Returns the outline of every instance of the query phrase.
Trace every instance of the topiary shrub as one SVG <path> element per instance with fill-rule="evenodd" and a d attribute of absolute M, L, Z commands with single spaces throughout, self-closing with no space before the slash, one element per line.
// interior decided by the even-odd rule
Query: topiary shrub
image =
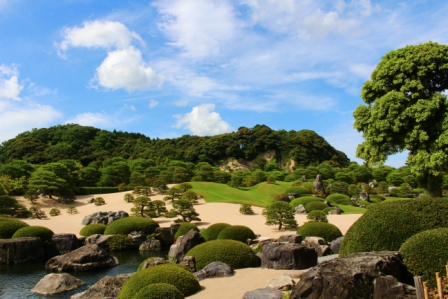
<path fill-rule="evenodd" d="M 137 292 L 131 299 L 185 299 L 184 295 L 174 286 L 166 283 L 153 283 L 155 284 L 150 284 L 144 287 Z"/>
<path fill-rule="evenodd" d="M 199 230 L 197 226 L 195 224 L 187 222 L 183 222 L 181 223 L 179 228 L 175 234 L 174 238 L 176 239 L 181 236 L 185 235 L 188 231 L 193 230 L 199 232 Z"/>
<path fill-rule="evenodd" d="M 153 220 L 149 218 L 131 216 L 129 217 L 121 218 L 114 221 L 108 225 L 106 227 L 104 234 L 122 234 L 127 235 L 133 231 L 143 231 L 147 235 L 154 233 L 155 229 L 159 227 L 159 224 Z"/>
<path fill-rule="evenodd" d="M 317 222 L 313 221 L 311 222 L 306 222 L 297 230 L 297 234 L 300 234 L 304 238 L 313 236 L 316 237 L 320 237 L 324 239 L 328 242 L 330 242 L 335 239 L 342 236 L 342 234 L 338 227 L 332 224 L 323 222 Z"/>
<path fill-rule="evenodd" d="M 193 294 L 200 290 L 200 286 L 198 281 L 191 272 L 188 271 L 176 264 L 163 264 L 141 270 L 132 275 L 125 283 L 122 288 L 118 297 L 120 299 L 127 299 L 132 298 L 142 289 L 148 285 L 159 283 L 167 283 L 177 288 L 185 297 Z"/>
<path fill-rule="evenodd" d="M 254 213 L 254 212 L 251 205 L 249 204 L 241 204 L 239 211 L 241 214 L 246 215 L 253 215 Z"/>
<path fill-rule="evenodd" d="M 186 256 L 194 256 L 196 261 L 196 266 L 198 271 L 212 262 L 219 261 L 230 265 L 235 269 L 260 266 L 260 262 L 258 258 L 249 246 L 238 241 L 230 240 L 214 240 L 203 243 L 192 248 L 191 250 L 187 252 Z"/>
<path fill-rule="evenodd" d="M 324 201 L 322 198 L 311 196 L 304 196 L 306 197 L 301 197 L 293 199 L 290 203 L 289 203 L 291 207 L 295 209 L 297 206 L 301 204 L 305 206 L 307 203 L 317 201 L 323 202 Z"/>
<path fill-rule="evenodd" d="M 345 236 L 340 248 L 339 255 L 344 256 L 356 252 L 365 252 L 386 250 L 397 251 L 406 240 L 419 232 L 435 228 L 448 227 L 448 200 L 444 198 L 435 198 L 431 199 L 407 200 L 400 201 L 386 202 L 373 205 L 350 227 Z"/>
<path fill-rule="evenodd" d="M 295 193 L 300 195 L 307 194 L 311 194 L 312 192 L 308 189 L 302 186 L 291 186 L 285 190 L 285 193 Z"/>
<path fill-rule="evenodd" d="M 41 238 L 42 242 L 45 243 L 51 242 L 52 237 L 55 233 L 53 231 L 45 227 L 41 226 L 27 226 L 19 229 L 13 234 L 12 238 L 29 237 L 37 237 Z"/>
<path fill-rule="evenodd" d="M 327 214 L 322 210 L 315 210 L 310 212 L 309 212 L 307 216 L 307 219 L 311 221 L 324 222 L 328 222 Z"/>
<path fill-rule="evenodd" d="M 104 234 L 105 228 L 106 230 L 106 225 L 104 224 L 98 223 L 96 224 L 89 224 L 85 226 L 80 230 L 79 234 L 82 236 L 87 237 L 96 234 Z"/>
<path fill-rule="evenodd" d="M 317 201 L 313 201 L 308 203 L 305 205 L 305 208 L 308 213 L 314 211 L 320 211 L 328 207 L 328 205 L 323 202 Z"/>
<path fill-rule="evenodd" d="M 8 239 L 12 237 L 17 230 L 24 227 L 28 227 L 29 225 L 21 220 L 9 218 L 0 218 L 0 239 Z"/>
<path fill-rule="evenodd" d="M 215 240 L 217 239 L 220 232 L 224 229 L 231 226 L 230 224 L 224 223 L 216 223 L 209 226 L 209 227 L 200 231 L 200 233 L 204 238 L 207 241 Z"/>
<path fill-rule="evenodd" d="M 440 245 L 445 243 L 448 238 L 448 228 L 437 228 L 418 233 L 412 236 L 403 243 L 399 250 L 402 254 L 404 261 L 404 263 L 413 274 L 415 276 L 422 276 L 423 280 L 427 282 L 430 287 L 436 287 L 435 272 L 444 273 L 446 270 L 445 265 L 447 264 L 448 248 Z"/>
<path fill-rule="evenodd" d="M 330 195 L 326 197 L 326 201 L 327 200 L 334 203 L 338 204 L 342 204 L 342 202 L 351 202 L 350 198 L 348 195 L 337 193 L 333 193 L 335 194 L 330 194 Z"/>
<path fill-rule="evenodd" d="M 61 214 L 61 211 L 60 210 L 56 208 L 52 208 L 49 213 L 51 217 L 52 216 L 57 216 Z"/>
<path fill-rule="evenodd" d="M 238 241 L 245 243 L 246 243 L 247 239 L 255 239 L 256 237 L 254 233 L 249 227 L 240 225 L 234 225 L 223 229 L 219 234 L 217 238 L 218 239 L 228 239 Z"/>
<path fill-rule="evenodd" d="M 132 238 L 130 236 L 122 234 L 115 234 L 107 240 L 107 243 L 109 250 L 113 251 L 117 251 L 129 249 L 133 247 L 134 246 Z"/>

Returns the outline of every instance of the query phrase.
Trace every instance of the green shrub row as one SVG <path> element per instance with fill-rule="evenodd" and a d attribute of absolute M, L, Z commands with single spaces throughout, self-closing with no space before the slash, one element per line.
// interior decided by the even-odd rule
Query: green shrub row
<path fill-rule="evenodd" d="M 81 236 L 88 237 L 95 234 L 104 234 L 105 228 L 106 230 L 106 225 L 104 224 L 98 223 L 96 224 L 89 224 L 85 226 L 81 229 L 79 233 Z"/>
<path fill-rule="evenodd" d="M 307 203 L 317 201 L 323 202 L 324 201 L 322 198 L 311 196 L 305 196 L 303 197 L 295 198 L 289 203 L 292 208 L 294 209 L 301 204 L 305 206 Z"/>
<path fill-rule="evenodd" d="M 204 238 L 206 241 L 210 241 L 215 240 L 217 239 L 220 232 L 224 229 L 231 226 L 230 224 L 224 223 L 216 223 L 209 226 L 209 227 L 200 231 L 200 233 Z"/>
<path fill-rule="evenodd" d="M 0 216 L 0 239 L 9 239 L 13 236 L 15 232 L 21 228 L 30 226 L 28 224 L 20 220 L 11 218 L 1 218 Z"/>
<path fill-rule="evenodd" d="M 107 225 L 104 234 L 122 234 L 127 235 L 134 231 L 143 231 L 146 235 L 150 235 L 160 226 L 157 222 L 149 218 L 138 217 L 134 216 L 130 216 L 116 220 Z"/>

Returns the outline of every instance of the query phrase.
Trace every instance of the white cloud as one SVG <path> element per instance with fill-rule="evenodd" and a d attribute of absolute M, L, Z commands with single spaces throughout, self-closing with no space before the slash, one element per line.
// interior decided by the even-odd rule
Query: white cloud
<path fill-rule="evenodd" d="M 159 102 L 153 99 L 151 99 L 148 104 L 148 107 L 151 108 L 156 108 L 154 107 L 158 106 Z"/>
<path fill-rule="evenodd" d="M 333 11 L 327 13 L 317 9 L 313 14 L 306 16 L 303 20 L 303 24 L 305 29 L 314 36 L 318 38 L 322 38 L 326 36 L 331 33 L 340 34 L 340 35 L 349 34 L 351 35 L 358 32 L 357 27 L 359 26 L 359 22 L 354 19 L 347 19 L 341 18 L 337 12 Z"/>
<path fill-rule="evenodd" d="M 3 64 L 0 67 L 0 99 L 5 99 L 20 100 L 19 96 L 24 86 L 20 84 L 18 78 L 18 72 L 16 66 L 7 66 Z"/>
<path fill-rule="evenodd" d="M 187 105 L 188 104 L 188 100 L 184 99 L 180 100 L 179 100 L 175 102 L 175 105 L 179 107 L 182 107 Z"/>
<path fill-rule="evenodd" d="M 353 73 L 366 80 L 370 79 L 371 74 L 375 68 L 377 66 L 360 63 L 357 64 L 353 64 L 349 66 L 349 70 Z"/>
<path fill-rule="evenodd" d="M 120 50 L 109 52 L 108 56 L 96 70 L 96 74 L 94 79 L 100 86 L 112 89 L 112 90 L 123 88 L 130 92 L 137 90 L 143 90 L 156 85 L 160 85 L 162 81 L 162 77 L 155 73 L 153 69 L 143 61 L 142 56 L 140 51 L 131 46 L 127 48 Z"/>
<path fill-rule="evenodd" d="M 191 131 L 194 135 L 205 136 L 215 135 L 223 133 L 232 131 L 231 127 L 228 123 L 221 119 L 221 116 L 216 112 L 212 112 L 216 109 L 214 104 L 203 104 L 193 108 L 191 112 L 183 115 L 177 115 L 173 116 L 177 119 L 175 127 L 185 127 Z"/>
<path fill-rule="evenodd" d="M 85 126 L 91 126 L 98 127 L 96 126 L 105 127 L 110 127 L 112 126 L 116 123 L 113 116 L 108 115 L 104 112 L 98 113 L 87 112 L 85 113 L 79 114 L 77 115 L 73 118 L 66 121 L 65 123 L 74 123 Z"/>

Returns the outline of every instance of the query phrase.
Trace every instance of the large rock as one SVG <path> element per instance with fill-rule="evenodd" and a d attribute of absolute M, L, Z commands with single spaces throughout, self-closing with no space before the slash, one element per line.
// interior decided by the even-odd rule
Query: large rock
<path fill-rule="evenodd" d="M 139 248 L 141 244 L 147 240 L 147 237 L 145 233 L 141 231 L 134 231 L 127 235 L 132 239 L 134 249 L 135 248 Z"/>
<path fill-rule="evenodd" d="M 342 242 L 344 238 L 345 237 L 340 237 L 336 239 L 332 241 L 331 240 L 330 247 L 331 251 L 335 254 L 338 254 L 339 252 L 340 247 Z"/>
<path fill-rule="evenodd" d="M 111 255 L 104 249 L 95 244 L 90 244 L 81 247 L 73 251 L 66 254 L 57 256 L 49 259 L 45 265 L 45 270 L 53 272 L 86 271 L 103 268 L 113 267 L 119 264 L 118 259 Z"/>
<path fill-rule="evenodd" d="M 258 289 L 251 291 L 247 292 L 244 294 L 242 299 L 282 299 L 283 297 L 283 293 L 269 288 L 260 288 L 262 289 Z"/>
<path fill-rule="evenodd" d="M 52 255 L 58 255 L 65 254 L 74 250 L 78 248 L 79 246 L 79 241 L 76 235 L 74 234 L 54 234 L 52 237 L 51 241 L 53 249 Z"/>
<path fill-rule="evenodd" d="M 300 205 L 296 206 L 295 210 L 295 214 L 304 215 L 308 214 L 307 213 L 307 212 L 303 204 L 298 204 Z"/>
<path fill-rule="evenodd" d="M 205 242 L 205 239 L 198 232 L 194 230 L 190 230 L 184 235 L 178 238 L 176 244 L 173 244 L 170 249 L 169 253 L 169 257 L 175 258 L 177 262 L 180 262 L 188 251 L 195 246 Z"/>
<path fill-rule="evenodd" d="M 316 177 L 316 178 L 313 183 L 314 187 L 314 189 L 318 192 L 323 192 L 324 189 L 323 180 L 322 176 L 319 173 Z"/>
<path fill-rule="evenodd" d="M 169 264 L 171 262 L 169 261 L 168 261 L 162 257 L 152 257 L 154 258 L 147 259 L 143 264 L 141 267 L 141 269 L 144 269 L 152 267 L 159 265 L 165 264 Z"/>
<path fill-rule="evenodd" d="M 174 236 L 173 231 L 171 227 L 159 227 L 155 230 L 154 234 L 162 236 L 161 237 L 161 242 L 162 247 L 168 247 L 172 245 L 175 239 Z"/>
<path fill-rule="evenodd" d="M 268 288 L 279 291 L 287 291 L 291 290 L 294 285 L 294 282 L 290 276 L 280 276 L 280 277 L 268 280 L 267 285 Z"/>
<path fill-rule="evenodd" d="M 23 237 L 25 238 L 4 239 L 0 239 L 0 264 L 12 264 L 21 263 L 42 258 L 43 258 L 44 254 L 43 245 L 41 239 L 36 237 Z"/>
<path fill-rule="evenodd" d="M 94 234 L 85 238 L 85 245 L 89 245 L 95 244 L 101 247 L 102 248 L 107 249 L 108 247 L 108 240 L 114 235 L 106 235 L 98 234 Z"/>
<path fill-rule="evenodd" d="M 153 239 L 155 240 L 147 240 L 142 243 L 139 247 L 139 251 L 160 251 L 161 249 L 161 244 L 160 240 L 159 240 Z"/>
<path fill-rule="evenodd" d="M 82 221 L 82 225 L 86 225 L 90 224 L 101 223 L 107 225 L 116 220 L 121 218 L 128 217 L 129 217 L 129 214 L 123 211 L 120 211 L 116 212 L 96 212 L 92 214 L 85 216 Z"/>
<path fill-rule="evenodd" d="M 86 283 L 79 279 L 67 273 L 51 273 L 42 278 L 35 286 L 31 291 L 45 296 L 49 296 L 63 292 L 73 290 Z"/>
<path fill-rule="evenodd" d="M 262 268 L 270 268 L 279 270 L 282 269 L 306 269 L 317 265 L 318 257 L 316 250 L 308 247 L 297 244 L 281 244 L 277 242 L 269 243 L 263 245 L 262 250 Z"/>
<path fill-rule="evenodd" d="M 100 280 L 92 286 L 86 291 L 74 295 L 69 298 L 71 299 L 103 299 L 107 298 L 111 299 L 113 298 L 117 298 L 120 292 L 122 287 L 132 274 L 122 274 L 115 276 L 106 276 Z"/>
<path fill-rule="evenodd" d="M 327 298 L 350 299 L 372 299 L 375 289 L 375 280 L 383 276 L 390 275 L 403 284 L 413 285 L 413 276 L 407 269 L 402 260 L 400 253 L 388 251 L 382 251 L 380 252 L 365 252 L 352 254 L 342 258 L 337 258 L 326 261 L 313 268 L 304 274 L 297 285 L 293 289 L 290 299 L 312 299 Z M 377 287 L 376 298 L 388 299 L 397 298 L 409 298 L 407 297 L 386 297 L 390 292 L 387 287 L 380 290 Z M 405 288 L 408 291 L 412 289 L 410 286 Z M 383 283 L 382 286 L 387 285 Z"/>
<path fill-rule="evenodd" d="M 207 278 L 222 277 L 226 277 L 233 276 L 234 274 L 234 270 L 230 265 L 220 262 L 212 262 L 199 271 L 194 273 L 194 275 L 199 281 Z"/>
<path fill-rule="evenodd" d="M 278 242 L 283 243 L 291 243 L 300 244 L 302 241 L 302 236 L 300 235 L 295 234 L 291 235 L 283 235 L 278 238 Z"/>
<path fill-rule="evenodd" d="M 331 250 L 327 243 L 323 238 L 317 237 L 306 237 L 301 243 L 301 245 L 311 248 L 315 249 L 318 255 L 318 257 L 320 257 L 332 254 Z"/>

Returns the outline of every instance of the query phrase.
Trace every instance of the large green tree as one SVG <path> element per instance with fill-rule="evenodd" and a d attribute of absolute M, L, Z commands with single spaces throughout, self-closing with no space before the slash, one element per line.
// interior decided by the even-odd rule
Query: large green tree
<path fill-rule="evenodd" d="M 357 147 L 357 156 L 363 159 L 370 165 L 383 164 L 388 156 L 404 151 L 409 151 L 407 162 L 411 167 L 413 173 L 425 178 L 427 189 L 432 197 L 441 196 L 443 176 L 448 162 L 448 105 L 447 98 L 444 93 L 448 88 L 448 46 L 429 42 L 423 44 L 408 46 L 390 52 L 384 56 L 362 89 L 362 99 L 367 105 L 359 105 L 354 112 L 355 128 L 362 133 L 365 141 Z"/>

